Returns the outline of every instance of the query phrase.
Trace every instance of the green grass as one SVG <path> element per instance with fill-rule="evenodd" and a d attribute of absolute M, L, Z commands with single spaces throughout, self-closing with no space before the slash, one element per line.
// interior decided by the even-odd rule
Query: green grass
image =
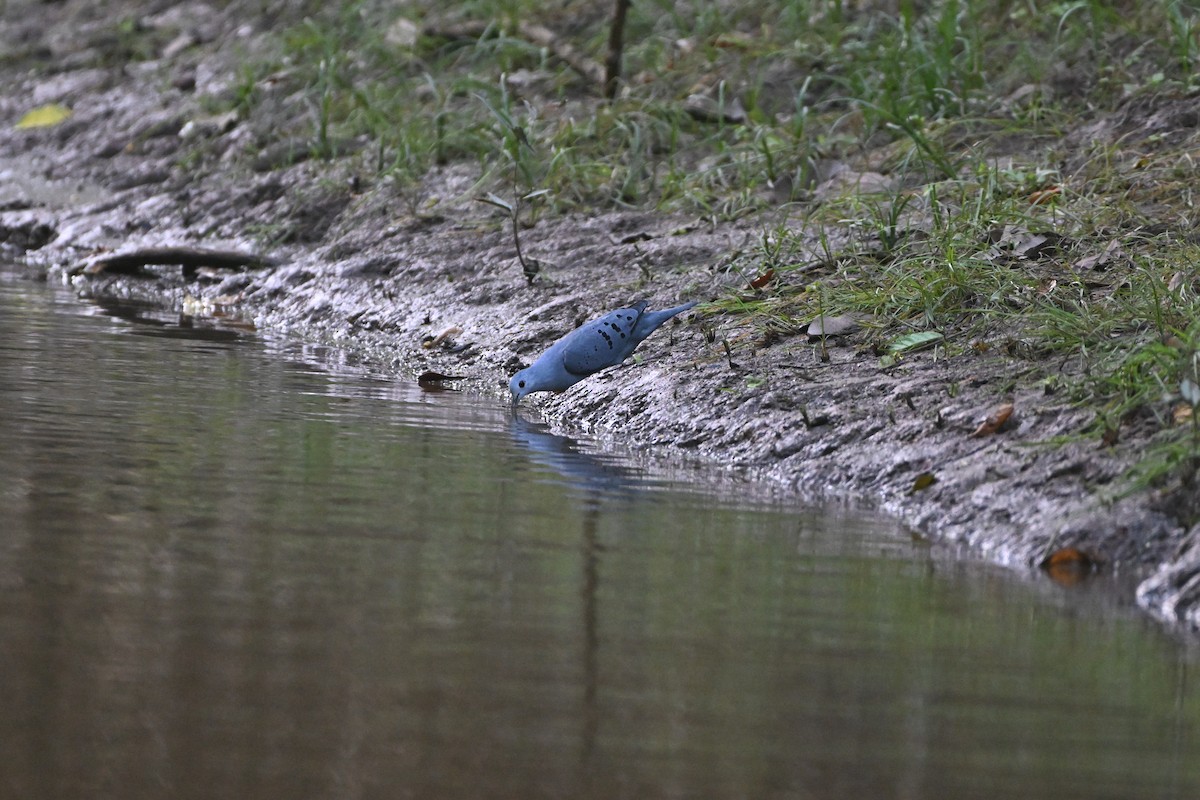
<path fill-rule="evenodd" d="M 1179 3 L 1131 5 L 1124 12 L 1102 3 L 987 3 L 980 0 L 945 0 L 931 4 L 901 3 L 895 16 L 866 7 L 851 13 L 836 2 L 697 3 L 691 7 L 659 0 L 637 6 L 630 18 L 625 61 L 626 89 L 615 105 L 602 104 L 594 88 L 515 33 L 515 20 L 536 22 L 561 31 L 579 50 L 602 57 L 608 9 L 582 3 L 551 13 L 534 3 L 493 0 L 462 4 L 449 13 L 433 2 L 405 6 L 365 1 L 337 5 L 313 4 L 307 15 L 280 33 L 278 55 L 244 76 L 239 106 L 253 117 L 256 81 L 285 69 L 304 88 L 305 124 L 319 154 L 328 155 L 330 137 L 366 135 L 379 144 L 379 171 L 417 178 L 434 164 L 460 160 L 479 164 L 482 188 L 524 193 L 547 188 L 560 209 L 599 205 L 656 207 L 707 212 L 735 197 L 751 210 L 764 206 L 766 192 L 784 178 L 794 182 L 796 199 L 805 199 L 817 160 L 842 158 L 899 140 L 913 145 L 907 171 L 954 180 L 980 154 L 939 137 L 943 122 L 1002 118 L 1009 132 L 1036 133 L 1053 125 L 1053 114 L 1036 104 L 1022 105 L 1020 119 L 1003 108 L 1005 98 L 1022 85 L 1047 78 L 1068 65 L 1095 85 L 1062 103 L 1080 108 L 1099 95 L 1157 81 L 1190 81 L 1195 36 L 1192 13 Z M 494 35 L 475 38 L 420 37 L 411 47 L 386 38 L 403 16 L 410 26 L 450 29 L 461 21 L 491 22 Z M 742 105 L 748 124 L 701 122 L 686 114 L 684 100 L 702 93 L 721 106 Z M 1136 59 L 1112 59 L 1113 41 L 1140 41 Z M 536 85 L 510 88 L 503 78 L 533 74 Z"/>

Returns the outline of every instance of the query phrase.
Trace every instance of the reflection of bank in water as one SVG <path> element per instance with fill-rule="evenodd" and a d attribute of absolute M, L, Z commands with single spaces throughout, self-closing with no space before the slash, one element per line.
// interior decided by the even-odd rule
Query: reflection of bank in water
<path fill-rule="evenodd" d="M 130 331 L 133 335 L 221 342 L 234 341 L 256 332 L 255 326 L 251 323 L 233 316 L 224 315 L 217 309 L 185 306 L 183 311 L 165 309 L 156 304 L 134 300 L 99 297 L 90 299 L 100 314 L 134 324 Z"/>

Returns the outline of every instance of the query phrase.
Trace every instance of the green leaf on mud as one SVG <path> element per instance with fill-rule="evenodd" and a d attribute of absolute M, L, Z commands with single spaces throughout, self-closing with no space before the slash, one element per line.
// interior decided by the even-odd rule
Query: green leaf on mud
<path fill-rule="evenodd" d="M 887 348 L 887 352 L 897 354 L 917 351 L 934 345 L 944 339 L 944 335 L 936 331 L 924 331 L 903 335 L 892 341 Z"/>
<path fill-rule="evenodd" d="M 28 111 L 16 124 L 16 129 L 28 129 L 54 126 L 71 117 L 73 113 L 71 109 L 59 104 L 47 104 Z"/>
<path fill-rule="evenodd" d="M 937 482 L 937 477 L 930 472 L 921 472 L 914 480 L 909 493 L 911 494 L 928 488 Z"/>

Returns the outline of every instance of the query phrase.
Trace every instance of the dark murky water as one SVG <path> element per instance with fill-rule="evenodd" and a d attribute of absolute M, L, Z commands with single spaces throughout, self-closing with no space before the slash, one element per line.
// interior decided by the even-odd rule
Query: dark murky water
<path fill-rule="evenodd" d="M 182 328 L 178 317 L 100 308 L 8 275 L 0 288 L 0 797 L 394 798 L 1200 798 L 1200 701 L 1195 658 L 1131 612 L 1096 596 L 936 558 L 891 525 L 845 513 L 825 515 L 700 491 L 677 475 L 625 465 L 510 418 L 500 402 L 433 392 L 332 365 L 321 353 L 223 328 Z"/>

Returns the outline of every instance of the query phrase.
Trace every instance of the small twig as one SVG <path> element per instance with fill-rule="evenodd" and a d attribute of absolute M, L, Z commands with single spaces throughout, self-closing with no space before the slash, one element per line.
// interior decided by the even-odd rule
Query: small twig
<path fill-rule="evenodd" d="M 538 190 L 522 197 L 518 196 L 510 203 L 490 192 L 483 197 L 474 198 L 478 201 L 500 208 L 506 212 L 511 222 L 516 253 L 524 275 L 528 283 L 532 284 L 539 274 L 542 264 L 540 260 L 533 258 L 526 258 L 522 250 L 519 239 L 520 224 L 519 219 L 521 201 L 533 199 L 547 193 L 547 190 Z"/>
<path fill-rule="evenodd" d="M 521 265 L 523 273 L 528 283 L 532 283 L 538 272 L 538 266 L 527 261 L 522 251 L 519 239 L 519 213 L 520 207 L 518 198 L 513 207 L 513 212 L 511 216 L 514 243 L 518 260 Z"/>
<path fill-rule="evenodd" d="M 729 344 L 728 340 L 722 339 L 722 343 L 728 364 L 731 370 L 739 370 L 741 366 L 734 362 L 732 356 L 732 350 Z"/>
<path fill-rule="evenodd" d="M 627 12 L 630 5 L 630 0 L 616 0 L 614 14 L 610 29 L 603 87 L 603 93 L 605 98 L 612 101 L 616 96 L 621 75 L 623 48 L 623 34 Z"/>

